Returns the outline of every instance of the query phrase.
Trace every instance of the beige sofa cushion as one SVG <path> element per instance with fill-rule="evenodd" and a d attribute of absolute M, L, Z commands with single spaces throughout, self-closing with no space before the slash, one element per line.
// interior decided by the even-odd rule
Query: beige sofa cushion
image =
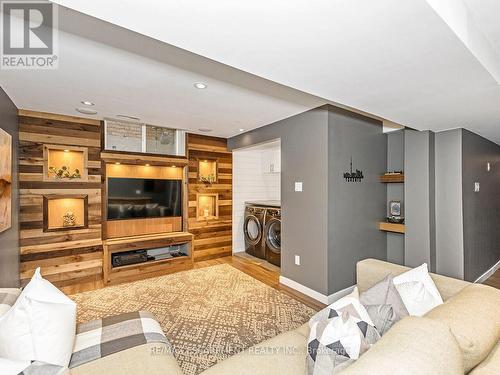
<path fill-rule="evenodd" d="M 254 346 L 223 361 L 210 368 L 202 373 L 204 375 L 272 375 L 302 375 L 306 374 L 307 337 L 295 331 L 291 331 L 279 335 Z"/>
<path fill-rule="evenodd" d="M 149 343 L 143 345 L 131 348 L 99 359 L 74 368 L 70 370 L 70 375 L 94 375 L 98 374 L 111 375 L 135 375 L 139 374 L 158 375 L 183 375 L 183 374 L 169 347 L 162 343 Z"/>
<path fill-rule="evenodd" d="M 375 345 L 345 370 L 340 375 L 362 375 L 367 374 L 376 375 L 463 375 L 463 361 L 461 351 L 454 337 L 447 326 L 439 322 L 423 317 L 405 317 L 390 329 Z"/>
<path fill-rule="evenodd" d="M 304 324 L 295 330 L 295 332 L 300 334 L 304 336 L 307 340 L 308 339 L 310 331 L 310 328 L 308 323 L 306 323 Z"/>
<path fill-rule="evenodd" d="M 498 375 L 500 372 L 500 340 L 490 353 L 486 359 L 484 360 L 469 373 L 469 375 Z"/>
<path fill-rule="evenodd" d="M 450 299 L 445 303 L 433 309 L 425 315 L 428 318 L 439 321 L 449 326 L 452 332 L 455 336 L 463 352 L 466 373 L 486 358 L 490 352 L 500 339 L 500 290 L 488 286 L 477 284 L 472 284 Z"/>
<path fill-rule="evenodd" d="M 410 268 L 382 261 L 374 259 L 365 259 L 357 263 L 357 285 L 360 293 L 365 291 L 385 278 L 389 274 L 396 276 L 410 270 Z M 429 273 L 439 291 L 442 298 L 445 301 L 470 284 L 469 282 L 431 273 Z"/>

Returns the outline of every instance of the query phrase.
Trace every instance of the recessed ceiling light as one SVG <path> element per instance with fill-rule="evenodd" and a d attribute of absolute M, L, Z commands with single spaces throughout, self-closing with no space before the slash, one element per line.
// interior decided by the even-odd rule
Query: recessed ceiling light
<path fill-rule="evenodd" d="M 173 165 L 170 167 L 175 168 L 176 168 L 176 165 Z"/>
<path fill-rule="evenodd" d="M 151 165 L 149 164 L 145 164 L 146 167 L 149 167 Z"/>
<path fill-rule="evenodd" d="M 198 89 L 206 89 L 207 87 L 208 86 L 204 83 L 200 82 L 196 82 L 195 84 L 194 82 L 194 87 Z"/>
<path fill-rule="evenodd" d="M 118 162 L 115 162 L 115 165 L 120 165 L 122 163 Z"/>
<path fill-rule="evenodd" d="M 71 151 L 69 149 L 65 149 L 65 150 L 63 151 L 67 153 Z"/>
<path fill-rule="evenodd" d="M 82 104 L 88 106 L 94 106 L 95 104 L 93 102 L 89 101 L 81 101 Z"/>
<path fill-rule="evenodd" d="M 89 115 L 93 115 L 97 114 L 97 111 L 92 109 L 84 108 L 76 108 L 76 111 L 83 114 Z"/>
<path fill-rule="evenodd" d="M 241 132 L 245 131 L 245 129 L 241 128 L 238 130 Z"/>
<path fill-rule="evenodd" d="M 199 128 L 198 130 L 201 132 L 210 132 L 213 130 L 209 128 Z"/>

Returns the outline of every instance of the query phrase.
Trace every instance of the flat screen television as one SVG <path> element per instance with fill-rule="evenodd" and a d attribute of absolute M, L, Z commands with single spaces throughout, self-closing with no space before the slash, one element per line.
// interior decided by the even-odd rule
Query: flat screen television
<path fill-rule="evenodd" d="M 177 217 L 182 215 L 182 180 L 153 179 L 131 178 L 108 178 L 107 189 L 107 216 L 108 220 L 120 220 L 146 218 L 173 217 Z"/>

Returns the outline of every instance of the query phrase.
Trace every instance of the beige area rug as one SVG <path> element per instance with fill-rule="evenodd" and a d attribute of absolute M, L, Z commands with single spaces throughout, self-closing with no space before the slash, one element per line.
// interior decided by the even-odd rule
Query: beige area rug
<path fill-rule="evenodd" d="M 197 374 L 235 353 L 282 333 L 298 327 L 307 321 L 316 312 L 298 301 L 268 286 L 227 264 L 191 270 L 149 279 L 105 288 L 93 291 L 76 294 L 70 297 L 78 304 L 78 322 L 82 322 L 131 311 L 146 310 L 155 314 L 175 351 L 175 356 L 185 374 Z"/>

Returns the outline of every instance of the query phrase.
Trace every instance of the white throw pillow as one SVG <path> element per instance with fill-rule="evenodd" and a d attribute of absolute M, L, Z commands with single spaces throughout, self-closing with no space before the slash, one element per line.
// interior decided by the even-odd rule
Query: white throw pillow
<path fill-rule="evenodd" d="M 30 366 L 31 361 L 27 360 L 13 360 L 4 358 L 0 358 L 0 374 L 5 375 L 17 375 L 21 373 L 25 369 Z"/>
<path fill-rule="evenodd" d="M 10 310 L 0 318 L 0 357 L 22 360 L 34 360 L 60 366 L 68 366 L 71 357 L 76 331 L 76 304 L 48 281 L 42 278 L 38 267 L 32 278 Z"/>
<path fill-rule="evenodd" d="M 441 296 L 428 272 L 427 264 L 425 263 L 420 266 L 410 270 L 398 276 L 394 277 L 393 282 L 400 295 L 403 302 L 410 315 L 415 316 L 422 316 L 435 307 L 443 303 L 442 297 Z"/>

